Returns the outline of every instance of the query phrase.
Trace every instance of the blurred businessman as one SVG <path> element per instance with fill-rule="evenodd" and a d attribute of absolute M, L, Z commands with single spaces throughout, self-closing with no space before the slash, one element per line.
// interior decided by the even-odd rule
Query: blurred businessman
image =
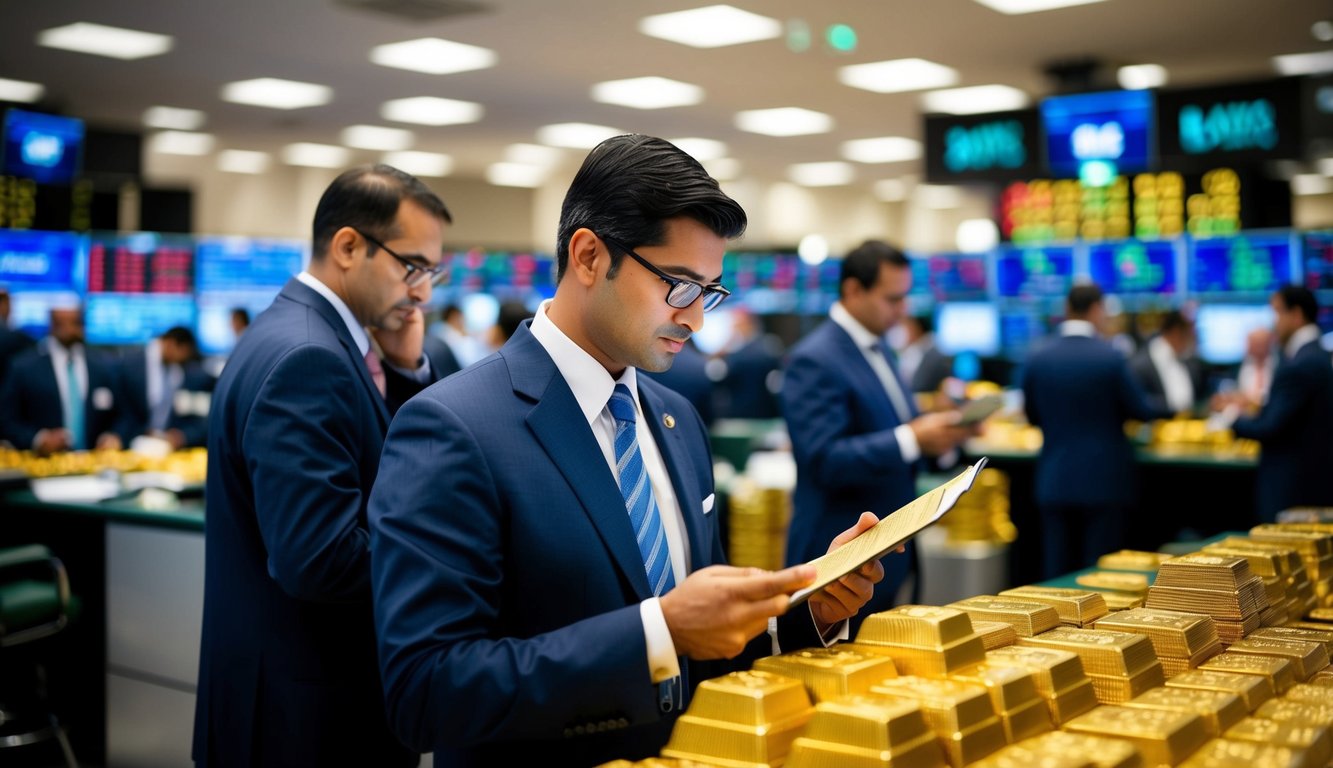
<path fill-rule="evenodd" d="M 188 328 L 178 326 L 169 329 L 144 347 L 130 353 L 120 361 L 120 408 L 118 433 L 128 442 L 141 434 L 165 439 L 173 449 L 202 446 L 206 444 L 208 411 L 214 380 L 200 364 L 196 337 Z"/>

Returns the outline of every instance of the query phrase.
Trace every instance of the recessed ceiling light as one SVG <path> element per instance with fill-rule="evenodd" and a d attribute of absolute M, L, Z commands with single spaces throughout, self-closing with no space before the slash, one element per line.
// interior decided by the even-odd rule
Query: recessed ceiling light
<path fill-rule="evenodd" d="M 229 102 L 286 110 L 319 106 L 327 103 L 332 99 L 333 91 L 329 86 L 275 78 L 259 78 L 250 80 L 233 82 L 222 87 L 221 98 Z"/>
<path fill-rule="evenodd" d="M 795 183 L 804 186 L 833 186 L 850 184 L 855 178 L 855 169 L 848 163 L 839 161 L 792 164 L 788 168 L 788 178 Z"/>
<path fill-rule="evenodd" d="M 638 29 L 643 34 L 698 48 L 712 48 L 782 37 L 783 24 L 774 19 L 745 11 L 728 5 L 720 4 L 683 11 L 649 16 L 639 21 Z"/>
<path fill-rule="evenodd" d="M 864 163 L 882 163 L 899 162 L 920 159 L 923 151 L 921 142 L 906 137 L 879 137 L 844 142 L 841 146 L 841 154 L 846 159 Z"/>
<path fill-rule="evenodd" d="M 718 181 L 726 181 L 733 180 L 739 177 L 741 172 L 741 163 L 736 158 L 722 157 L 701 162 L 708 174 Z"/>
<path fill-rule="evenodd" d="M 995 248 L 999 241 L 999 231 L 994 221 L 990 219 L 978 218 L 961 221 L 956 230 L 955 241 L 959 250 L 966 253 L 983 253 Z"/>
<path fill-rule="evenodd" d="M 919 58 L 907 58 L 840 67 L 838 73 L 839 81 L 846 85 L 879 93 L 889 93 L 947 87 L 955 84 L 959 77 L 957 71 L 949 67 Z"/>
<path fill-rule="evenodd" d="M 1319 195 L 1333 193 L 1333 179 L 1322 175 L 1314 174 L 1301 174 L 1291 177 L 1291 188 L 1292 194 L 1300 196 Z"/>
<path fill-rule="evenodd" d="M 945 185 L 920 185 L 915 188 L 914 195 L 918 202 L 926 208 L 939 210 L 956 208 L 962 203 L 962 195 L 956 187 Z"/>
<path fill-rule="evenodd" d="M 104 56 L 124 60 L 133 60 L 163 54 L 172 49 L 174 39 L 170 36 L 84 22 L 78 22 L 69 25 L 48 29 L 38 33 L 37 44 L 47 47 Z"/>
<path fill-rule="evenodd" d="M 833 129 L 833 120 L 828 114 L 796 107 L 779 108 L 744 111 L 737 113 L 735 120 L 736 127 L 745 131 L 772 136 L 791 136 L 824 133 Z"/>
<path fill-rule="evenodd" d="M 1325 176 L 1333 177 L 1333 157 L 1325 157 L 1319 159 L 1316 164 L 1317 169 L 1319 173 Z"/>
<path fill-rule="evenodd" d="M 702 163 L 724 157 L 729 151 L 726 144 L 720 141 L 704 138 L 691 137 L 687 138 L 673 139 L 668 140 L 677 147 Z"/>
<path fill-rule="evenodd" d="M 383 162 L 406 172 L 417 176 L 436 177 L 448 176 L 454 168 L 454 161 L 452 157 L 446 154 L 417 151 L 397 151 L 387 153 L 382 157 Z"/>
<path fill-rule="evenodd" d="M 1068 7 L 1102 2 L 1104 0 L 975 0 L 980 4 L 1002 13 L 1012 15 L 1022 14 L 1045 11 Z"/>
<path fill-rule="evenodd" d="M 536 166 L 551 167 L 559 164 L 564 159 L 564 152 L 560 149 L 548 146 L 526 143 L 516 143 L 508 146 L 504 152 L 504 159 L 509 162 Z"/>
<path fill-rule="evenodd" d="M 380 114 L 385 120 L 433 126 L 441 126 L 476 122 L 482 118 L 484 111 L 482 105 L 476 103 L 436 97 L 423 96 L 398 99 L 385 102 L 381 107 Z"/>
<path fill-rule="evenodd" d="M 704 99 L 704 91 L 700 86 L 660 77 L 651 76 L 598 83 L 592 87 L 591 96 L 595 101 L 640 109 L 656 109 L 697 104 Z"/>
<path fill-rule="evenodd" d="M 606 139 L 624 133 L 616 128 L 586 123 L 561 123 L 544 126 L 538 129 L 537 138 L 539 142 L 550 146 L 580 149 L 591 149 Z"/>
<path fill-rule="evenodd" d="M 1333 21 L 1324 19 L 1314 22 L 1311 27 L 1311 33 L 1314 38 L 1322 42 L 1328 42 L 1333 41 Z"/>
<path fill-rule="evenodd" d="M 500 186 L 523 187 L 531 188 L 540 187 L 546 178 L 547 169 L 543 167 L 518 163 L 502 162 L 490 164 L 486 172 L 486 178 L 492 184 Z"/>
<path fill-rule="evenodd" d="M 797 251 L 802 262 L 812 266 L 820 264 L 827 260 L 830 254 L 830 246 L 826 237 L 820 234 L 814 233 L 805 236 L 799 241 Z"/>
<path fill-rule="evenodd" d="M 270 162 L 270 155 L 265 152 L 229 149 L 220 151 L 218 158 L 218 168 L 226 172 L 252 174 L 259 174 L 264 172 L 268 169 Z"/>
<path fill-rule="evenodd" d="M 0 78 L 0 101 L 15 103 L 32 103 L 41 99 L 45 89 L 41 84 L 24 81 Z"/>
<path fill-rule="evenodd" d="M 898 202 L 906 199 L 907 195 L 907 185 L 902 179 L 885 179 L 875 183 L 874 188 L 874 192 L 877 198 L 883 201 L 890 202 Z"/>
<path fill-rule="evenodd" d="M 153 128 L 184 131 L 195 131 L 202 127 L 207 119 L 205 113 L 199 110 L 178 108 L 163 106 L 153 106 L 144 111 L 143 118 L 144 125 Z"/>
<path fill-rule="evenodd" d="M 342 144 L 353 148 L 384 151 L 396 151 L 409 149 L 415 143 L 415 135 L 409 130 L 368 125 L 353 125 L 342 130 L 340 137 Z"/>
<path fill-rule="evenodd" d="M 1285 76 L 1315 74 L 1320 74 L 1333 71 L 1333 50 L 1307 53 L 1283 55 L 1273 57 L 1273 64 L 1280 74 Z"/>
<path fill-rule="evenodd" d="M 430 37 L 376 46 L 371 49 L 370 60 L 379 65 L 429 74 L 442 75 L 488 68 L 495 65 L 497 57 L 494 51 L 481 47 Z"/>
<path fill-rule="evenodd" d="M 973 114 L 1021 109 L 1029 104 L 1028 94 L 1018 89 L 1002 85 L 985 85 L 929 92 L 922 95 L 921 99 L 924 111 L 930 113 Z"/>
<path fill-rule="evenodd" d="M 1167 83 L 1168 75 L 1166 68 L 1157 64 L 1141 64 L 1120 67 L 1117 71 L 1117 79 L 1120 86 L 1128 90 L 1142 90 L 1161 87 Z"/>
<path fill-rule="evenodd" d="M 282 151 L 282 160 L 289 165 L 324 168 L 340 168 L 348 165 L 351 154 L 349 150 L 344 147 L 314 143 L 299 142 L 286 145 Z"/>
<path fill-rule="evenodd" d="M 212 150 L 216 138 L 212 134 L 180 131 L 164 131 L 151 136 L 149 140 L 149 150 L 155 153 L 199 156 L 209 154 Z"/>

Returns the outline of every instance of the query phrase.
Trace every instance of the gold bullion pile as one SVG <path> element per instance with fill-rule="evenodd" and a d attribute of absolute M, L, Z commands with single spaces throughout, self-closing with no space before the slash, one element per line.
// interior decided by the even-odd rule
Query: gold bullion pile
<path fill-rule="evenodd" d="M 99 450 L 63 452 L 44 457 L 30 451 L 20 451 L 9 448 L 0 448 L 0 470 L 18 474 L 30 478 L 41 478 L 72 475 L 93 474 L 108 470 L 123 472 L 154 471 L 178 475 L 186 484 L 199 484 L 205 481 L 207 461 L 206 448 L 192 448 L 176 451 L 164 457 L 152 457 L 126 450 Z"/>
<path fill-rule="evenodd" d="M 1333 762 L 1333 523 L 1264 524 L 1179 557 L 1130 550 L 1108 554 L 1072 588 L 1026 586 L 937 606 L 907 605 L 866 617 L 854 641 L 759 659 L 751 669 L 702 682 L 658 758 L 605 765 L 825 768 L 1147 768 L 1152 766 L 1325 768 Z"/>

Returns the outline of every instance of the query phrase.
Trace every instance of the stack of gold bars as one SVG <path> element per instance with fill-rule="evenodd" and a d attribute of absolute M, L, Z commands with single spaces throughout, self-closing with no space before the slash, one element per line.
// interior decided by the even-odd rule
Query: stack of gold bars
<path fill-rule="evenodd" d="M 1204 729 L 1208 736 L 1216 738 L 1246 717 L 1248 712 L 1242 700 L 1234 694 L 1207 690 L 1163 686 L 1150 690 L 1125 703 L 1126 707 L 1165 710 L 1197 714 L 1203 719 Z"/>
<path fill-rule="evenodd" d="M 896 668 L 891 658 L 883 655 L 859 652 L 848 643 L 828 648 L 810 649 L 758 659 L 753 669 L 798 680 L 804 684 L 812 700 L 817 703 L 848 695 L 863 694 L 869 691 L 872 685 L 884 679 L 897 676 Z"/>
<path fill-rule="evenodd" d="M 1105 704 L 1116 704 L 1125 702 L 1149 689 L 1164 684 L 1163 666 L 1157 659 L 1152 643 L 1145 636 L 1131 633 L 1092 629 L 1080 629 L 1061 627 L 1031 638 L 1020 638 L 1018 644 L 1073 652 L 1081 658 L 1085 672 L 1092 681 L 1098 702 Z"/>
<path fill-rule="evenodd" d="M 1037 691 L 1034 674 L 1021 668 L 982 664 L 965 672 L 949 676 L 951 680 L 982 686 L 988 691 L 994 708 L 1002 721 L 1006 743 L 1013 744 L 1032 736 L 1052 730 L 1052 720 L 1045 700 Z"/>
<path fill-rule="evenodd" d="M 1069 722 L 1064 728 L 1072 732 L 1128 740 L 1140 749 L 1148 765 L 1178 765 L 1205 743 L 1207 736 L 1202 718 L 1197 714 L 1173 710 L 1140 708 L 1115 705 L 1103 705 Z"/>
<path fill-rule="evenodd" d="M 1267 678 L 1257 675 L 1198 669 L 1188 671 L 1168 678 L 1165 684 L 1167 688 L 1185 688 L 1228 693 L 1237 696 L 1245 707 L 1246 711 L 1252 713 L 1261 705 L 1275 696 L 1276 692 L 1271 682 Z"/>
<path fill-rule="evenodd" d="M 1250 537 L 1256 541 L 1287 545 L 1298 551 L 1314 589 L 1319 607 L 1333 607 L 1333 523 L 1296 523 L 1292 524 L 1265 524 L 1256 526 L 1250 530 Z"/>
<path fill-rule="evenodd" d="M 1169 559 L 1160 565 L 1155 584 L 1149 589 L 1146 608 L 1208 614 L 1215 620 L 1216 631 L 1222 643 L 1230 645 L 1260 626 L 1260 615 L 1268 606 L 1268 598 L 1262 581 L 1251 571 L 1248 559 L 1199 553 Z"/>
<path fill-rule="evenodd" d="M 1080 658 L 1071 652 L 1041 648 L 1014 646 L 986 652 L 987 666 L 1018 668 L 1031 674 L 1037 691 L 1046 702 L 1052 721 L 1057 727 L 1097 706 L 1096 694 L 1092 683 L 1085 673 Z"/>
<path fill-rule="evenodd" d="M 1261 551 L 1276 555 L 1282 560 L 1281 570 L 1287 574 L 1287 592 L 1289 600 L 1293 597 L 1297 598 L 1294 608 L 1288 607 L 1288 619 L 1294 619 L 1307 614 L 1311 610 L 1317 607 L 1317 598 L 1299 551 L 1289 544 L 1263 541 L 1247 536 L 1232 536 L 1206 546 L 1204 551 L 1212 551 L 1216 548 L 1236 548 L 1246 552 Z"/>
<path fill-rule="evenodd" d="M 1040 602 L 1010 597 L 988 596 L 978 596 L 952 603 L 948 606 L 964 612 L 969 616 L 974 626 L 979 621 L 995 621 L 1009 624 L 1018 636 L 1030 637 L 1060 626 L 1060 618 L 1055 609 L 1050 606 Z"/>
<path fill-rule="evenodd" d="M 780 765 L 814 712 L 804 686 L 797 680 L 758 671 L 733 673 L 700 683 L 686 713 L 678 718 L 668 743 L 662 751 L 662 756 L 708 763 L 758 765 Z"/>
<path fill-rule="evenodd" d="M 1099 619 L 1107 614 L 1109 610 L 1104 596 L 1098 592 L 1086 590 L 1029 585 L 1003 591 L 999 595 L 1043 603 L 1052 607 L 1056 610 L 1062 625 L 1070 627 L 1090 627 Z"/>
<path fill-rule="evenodd" d="M 982 662 L 985 658 L 985 649 L 981 637 L 974 632 L 968 614 L 952 608 L 912 605 L 906 605 L 866 617 L 851 649 L 862 653 L 886 655 L 892 658 L 898 671 L 903 674 L 927 677 L 942 677 Z"/>
<path fill-rule="evenodd" d="M 1006 742 L 1002 721 L 996 713 L 990 695 L 984 686 L 945 679 L 905 676 L 887 679 L 872 688 L 872 693 L 912 700 L 920 705 L 927 723 L 934 732 L 952 768 L 961 768 L 1002 748 Z"/>
<path fill-rule="evenodd" d="M 728 508 L 729 562 L 736 567 L 756 567 L 771 570 L 781 569 L 784 565 L 786 536 L 791 517 L 792 501 L 789 491 L 775 488 L 760 488 L 752 479 L 741 477 L 733 486 Z"/>
<path fill-rule="evenodd" d="M 895 766 L 903 768 L 944 768 L 947 764 L 935 733 L 925 722 L 920 704 L 910 700 L 876 696 L 846 696 L 817 704 L 814 715 L 803 735 L 795 740 L 785 764 L 789 768 L 832 768 L 846 766 Z"/>
<path fill-rule="evenodd" d="M 1222 651 L 1213 619 L 1207 615 L 1139 608 L 1113 613 L 1098 621 L 1095 626 L 1100 629 L 1141 634 L 1149 638 L 1163 669 L 1164 675 L 1169 678 L 1194 667 Z"/>
<path fill-rule="evenodd" d="M 985 621 L 973 619 L 972 624 L 974 632 L 982 638 L 984 648 L 988 651 L 1015 644 L 1017 639 L 1017 633 L 1012 625 L 1004 622 L 994 621 Z"/>
<path fill-rule="evenodd" d="M 1009 479 L 1002 471 L 992 468 L 985 468 L 978 474 L 970 491 L 958 499 L 955 504 L 940 520 L 938 525 L 945 530 L 949 543 L 985 542 L 994 543 L 1008 543 L 1015 540 L 1017 531 L 1010 518 Z"/>
<path fill-rule="evenodd" d="M 1246 539 L 1234 537 L 1226 541 L 1213 543 L 1205 546 L 1202 552 L 1227 557 L 1245 557 L 1250 564 L 1252 572 L 1264 582 L 1274 621 L 1264 622 L 1261 614 L 1261 625 L 1272 626 L 1278 623 L 1276 619 L 1295 618 L 1305 614 L 1307 598 L 1312 602 L 1314 598 L 1313 587 L 1305 576 L 1303 566 L 1296 551 L 1266 544 L 1259 544 Z M 1295 580 L 1295 572 L 1299 569 L 1301 576 L 1300 583 Z"/>

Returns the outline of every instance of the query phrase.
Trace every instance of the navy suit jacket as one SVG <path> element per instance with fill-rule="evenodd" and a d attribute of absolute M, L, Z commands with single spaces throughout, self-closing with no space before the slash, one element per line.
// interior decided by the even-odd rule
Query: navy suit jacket
<path fill-rule="evenodd" d="M 499 352 L 428 388 L 400 409 L 390 429 L 370 505 L 372 566 L 376 624 L 390 719 L 397 734 L 415 749 L 434 750 L 435 765 L 594 765 L 616 758 L 640 758 L 660 751 L 680 710 L 659 711 L 658 688 L 651 680 L 639 603 L 652 596 L 623 497 L 572 391 L 525 321 Z M 724 562 L 715 512 L 711 463 L 705 427 L 687 400 L 644 376 L 638 378 L 639 399 L 681 507 L 693 570 Z M 781 620 L 785 648 L 819 645 L 808 611 L 797 610 Z M 681 663 L 687 691 L 692 684 L 732 669 L 729 663 Z M 763 634 L 751 644 L 751 656 L 771 652 L 770 638 Z"/>
<path fill-rule="evenodd" d="M 917 497 L 915 482 L 920 462 L 905 463 L 893 430 L 902 424 L 883 385 L 848 332 L 829 319 L 800 341 L 792 350 L 784 373 L 782 404 L 797 466 L 793 519 L 788 534 L 786 558 L 788 565 L 806 562 L 825 553 L 831 539 L 854 524 L 864 510 L 884 517 Z M 912 569 L 913 552 L 909 543 L 909 556 L 892 554 L 882 559 L 886 577 L 860 615 L 891 609 L 894 596 Z M 898 378 L 915 416 L 910 388 Z M 859 625 L 859 617 L 853 619 L 853 632 Z"/>
<path fill-rule="evenodd" d="M 721 386 L 725 400 L 720 415 L 726 418 L 772 419 L 781 415 L 777 397 L 769 386 L 770 377 L 781 369 L 781 342 L 771 335 L 759 335 L 725 357 L 727 372 Z"/>
<path fill-rule="evenodd" d="M 707 373 L 707 358 L 688 340 L 668 370 L 661 372 L 639 372 L 653 379 L 686 398 L 699 414 L 706 424 L 711 424 L 715 417 L 715 410 L 713 401 L 714 385 Z"/>
<path fill-rule="evenodd" d="M 415 764 L 417 758 L 392 736 L 387 725 L 376 658 L 370 594 L 370 569 L 366 509 L 390 415 L 347 328 L 331 303 L 294 278 L 240 339 L 217 385 L 210 414 L 206 500 L 206 569 L 204 614 L 193 757 L 200 766 L 385 765 Z"/>
<path fill-rule="evenodd" d="M 151 415 L 148 397 L 146 350 L 141 348 L 128 353 L 119 363 L 120 401 L 118 433 L 126 442 L 149 431 Z M 206 445 L 208 421 L 207 413 L 178 408 L 179 400 L 173 397 L 172 409 L 166 424 L 166 429 L 178 429 L 185 435 L 185 447 L 197 447 Z M 183 378 L 177 392 L 209 396 L 216 382 L 197 361 L 183 364 Z"/>
<path fill-rule="evenodd" d="M 1035 495 L 1038 505 L 1128 506 L 1137 500 L 1137 474 L 1133 450 L 1124 433 L 1124 422 L 1129 419 L 1149 420 L 1170 415 L 1151 406 L 1131 376 L 1125 357 L 1104 341 L 1084 336 L 1061 336 L 1043 347 L 1029 358 L 1022 385 L 1028 421 L 1043 430 L 1043 446 L 1037 462 Z"/>
<path fill-rule="evenodd" d="M 1149 352 L 1150 344 L 1144 344 L 1129 360 L 1131 374 L 1152 407 L 1160 411 L 1171 412 L 1166 396 L 1166 390 L 1159 371 Z M 1190 358 L 1181 362 L 1188 372 L 1196 402 L 1203 399 L 1205 383 L 1203 373 L 1197 359 Z"/>
<path fill-rule="evenodd" d="M 5 405 L 0 418 L 0 435 L 19 449 L 30 449 L 39 430 L 64 427 L 64 415 L 53 362 L 44 342 L 17 355 L 11 364 L 0 399 Z M 117 382 L 114 367 L 85 345 L 84 352 L 87 369 L 87 387 L 84 395 L 86 448 L 92 448 L 100 435 L 115 431 L 117 419 Z"/>
<path fill-rule="evenodd" d="M 1257 481 L 1258 508 L 1262 519 L 1271 522 L 1279 511 L 1296 506 L 1333 506 L 1333 479 L 1328 475 L 1333 464 L 1333 369 L 1330 365 L 1330 357 L 1315 339 L 1301 347 L 1294 356 L 1281 362 L 1275 372 L 1268 400 L 1256 417 L 1237 420 L 1233 426 L 1236 436 L 1260 441 L 1262 445 Z"/>
<path fill-rule="evenodd" d="M 23 330 L 10 328 L 0 321 L 0 387 L 4 383 L 9 367 L 13 359 L 23 352 L 33 347 L 37 342 Z"/>

